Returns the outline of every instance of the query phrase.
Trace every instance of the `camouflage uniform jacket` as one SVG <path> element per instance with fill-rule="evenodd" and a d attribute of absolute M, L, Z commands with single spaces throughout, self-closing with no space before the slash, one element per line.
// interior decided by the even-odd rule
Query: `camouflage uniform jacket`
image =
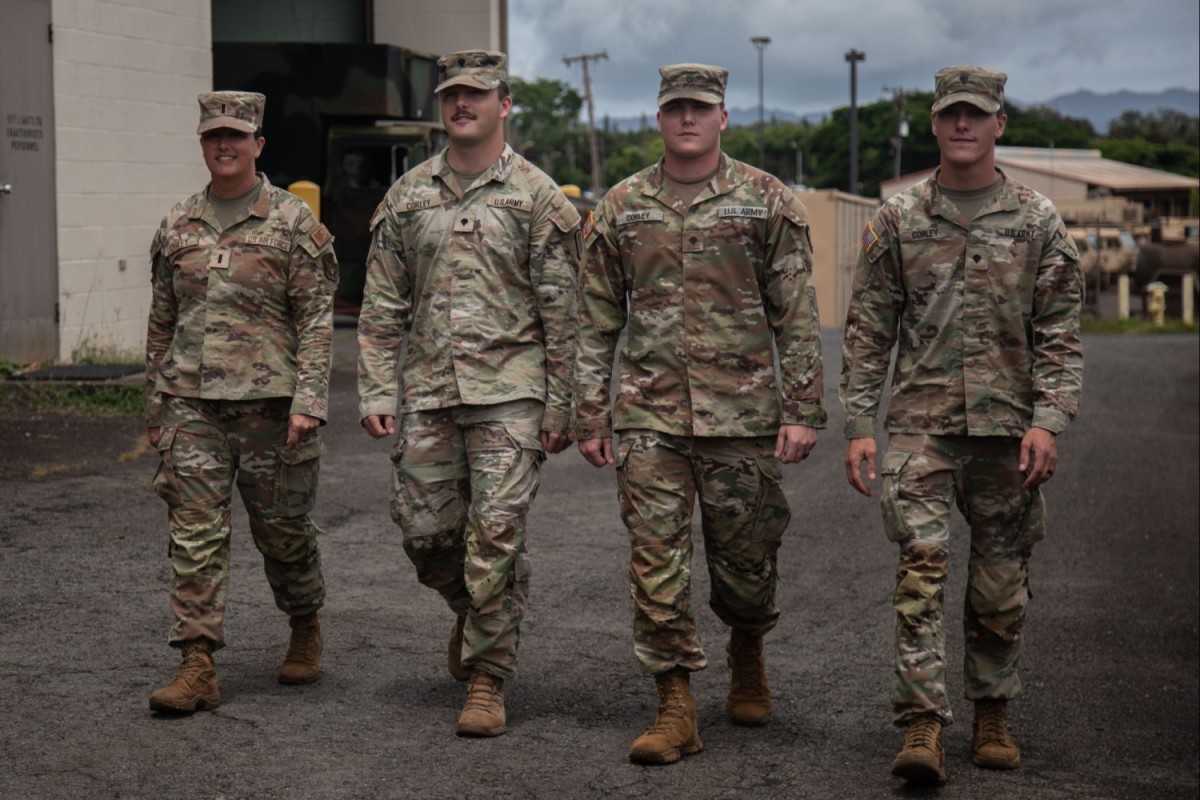
<path fill-rule="evenodd" d="M 840 394 L 846 413 L 846 438 L 871 437 L 893 345 L 900 342 L 886 426 L 891 433 L 1021 437 L 1032 426 L 1060 433 L 1077 412 L 1082 386 L 1082 346 L 1078 322 L 1085 288 L 1078 254 L 1054 206 L 1043 196 L 1006 176 L 998 194 L 969 221 L 938 191 L 936 172 L 930 179 L 890 199 L 864 231 L 846 326 Z"/>
<path fill-rule="evenodd" d="M 332 304 L 339 271 L 329 235 L 300 198 L 274 186 L 262 176 L 263 186 L 246 214 L 222 233 L 205 189 L 175 206 L 163 220 L 151 244 L 152 296 L 147 338 L 147 419 L 150 426 L 159 426 L 163 394 L 214 400 L 251 400 L 276 397 L 292 397 L 291 412 L 326 419 L 332 354 Z"/>
<path fill-rule="evenodd" d="M 372 242 L 367 261 L 367 277 L 358 330 L 360 350 L 358 384 L 361 416 L 396 415 L 398 394 L 402 411 L 430 410 L 464 404 L 492 404 L 530 398 L 546 403 L 542 430 L 565 433 L 569 422 L 571 379 L 577 317 L 577 276 L 580 253 L 579 214 L 550 178 L 506 145 L 499 159 L 458 196 L 445 151 L 406 173 L 389 191 L 371 221 Z M 406 333 L 408 340 L 398 388 L 397 362 Z"/>
<path fill-rule="evenodd" d="M 587 260 L 581 286 L 580 341 L 576 367 L 575 439 L 603 438 L 614 429 L 647 429 L 678 435 L 706 437 L 775 435 L 782 423 L 824 427 L 827 412 L 822 408 L 822 368 L 817 310 L 811 279 L 811 248 L 806 210 L 797 198 L 773 176 L 722 155 L 716 175 L 686 208 L 664 182 L 662 161 L 613 186 L 598 207 L 593 227 L 586 233 Z M 610 412 L 609 394 L 614 350 L 625 323 L 629 323 L 615 411 Z M 774 366 L 774 351 L 778 351 L 779 377 Z"/>

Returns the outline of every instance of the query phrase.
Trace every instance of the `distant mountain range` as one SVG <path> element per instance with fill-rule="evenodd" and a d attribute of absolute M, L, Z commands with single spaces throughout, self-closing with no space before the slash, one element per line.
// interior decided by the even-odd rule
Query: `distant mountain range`
<path fill-rule="evenodd" d="M 1056 97 L 1036 105 L 1050 107 L 1066 116 L 1088 119 L 1098 134 L 1107 135 L 1110 123 L 1126 111 L 1133 110 L 1145 113 L 1152 113 L 1164 108 L 1174 109 L 1190 116 L 1200 116 L 1200 91 L 1172 88 L 1157 93 L 1122 91 L 1100 94 L 1085 89 Z M 765 122 L 799 122 L 803 119 L 816 124 L 826 118 L 829 111 L 800 115 L 780 108 L 764 109 Z M 654 116 L 650 113 L 644 117 L 626 117 L 609 119 L 608 124 L 618 131 L 625 132 L 654 126 Z M 758 108 L 729 108 L 729 126 L 752 126 L 758 123 Z M 1032 105 L 1010 98 L 1010 102 L 1022 109 Z"/>
<path fill-rule="evenodd" d="M 1164 108 L 1174 109 L 1190 116 L 1200 116 L 1200 91 L 1172 88 L 1157 93 L 1122 91 L 1100 94 L 1087 90 L 1082 90 L 1056 97 L 1039 105 L 1051 107 L 1066 116 L 1089 119 L 1098 134 L 1106 134 L 1112 121 L 1126 111 L 1132 110 L 1144 113 L 1152 113 Z"/>

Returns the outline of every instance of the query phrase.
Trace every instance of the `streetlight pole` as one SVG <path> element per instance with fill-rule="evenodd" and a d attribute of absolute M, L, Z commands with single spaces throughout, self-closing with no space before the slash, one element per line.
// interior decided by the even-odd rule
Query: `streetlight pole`
<path fill-rule="evenodd" d="M 858 194 L 858 146 L 857 113 L 857 62 L 865 59 L 865 53 L 852 48 L 845 53 L 845 60 L 850 63 L 851 74 L 850 131 L 850 152 L 849 193 Z"/>
<path fill-rule="evenodd" d="M 763 56 L 765 48 L 771 41 L 770 37 L 764 36 L 753 36 L 750 40 L 757 50 L 758 54 L 758 99 L 759 115 L 758 132 L 759 144 L 758 165 L 760 169 L 765 169 L 765 133 L 764 110 L 764 79 Z"/>
<path fill-rule="evenodd" d="M 884 86 L 882 90 L 892 92 L 896 105 L 897 124 L 896 133 L 892 139 L 894 146 L 894 178 L 898 179 L 901 174 L 902 165 L 901 161 L 902 155 L 902 140 L 909 135 L 909 127 L 906 116 L 905 105 L 905 98 L 906 92 L 914 92 L 919 90 L 909 90 L 899 87 Z"/>

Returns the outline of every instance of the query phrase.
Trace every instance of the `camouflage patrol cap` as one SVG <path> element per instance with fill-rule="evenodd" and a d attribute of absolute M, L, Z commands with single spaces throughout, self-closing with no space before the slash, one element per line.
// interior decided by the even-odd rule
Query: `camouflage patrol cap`
<path fill-rule="evenodd" d="M 959 102 L 969 103 L 989 113 L 1000 111 L 1003 107 L 1006 74 L 977 66 L 965 65 L 943 67 L 935 73 L 935 97 L 931 113 L 936 113 L 949 106 Z"/>
<path fill-rule="evenodd" d="M 508 82 L 506 56 L 503 52 L 472 50 L 451 53 L 443 56 L 437 60 L 439 82 L 434 91 L 438 93 L 451 86 L 462 85 L 484 90 L 496 89 L 503 82 Z"/>
<path fill-rule="evenodd" d="M 198 100 L 201 109 L 200 122 L 197 130 L 198 134 L 218 128 L 227 128 L 252 133 L 261 128 L 266 100 L 265 96 L 259 93 L 232 91 L 220 91 L 200 94 Z"/>
<path fill-rule="evenodd" d="M 722 103 L 728 77 L 728 69 L 716 66 L 686 63 L 659 67 L 661 79 L 658 100 L 659 108 L 674 100 L 687 98 L 714 105 Z"/>

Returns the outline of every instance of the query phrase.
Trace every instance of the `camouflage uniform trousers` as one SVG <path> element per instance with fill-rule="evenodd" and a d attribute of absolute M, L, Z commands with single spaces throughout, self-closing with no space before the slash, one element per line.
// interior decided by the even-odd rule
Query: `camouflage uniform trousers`
<path fill-rule="evenodd" d="M 393 460 L 394 489 L 390 508 L 392 517 L 402 530 L 404 550 L 415 566 L 419 582 L 438 591 L 456 615 L 465 617 L 462 663 L 466 668 L 479 668 L 505 680 L 515 674 L 520 622 L 527 604 L 530 569 L 526 548 L 526 515 L 537 490 L 544 456 L 539 438 L 544 406 L 539 400 L 520 400 L 492 405 L 465 405 L 403 414 Z"/>
<path fill-rule="evenodd" d="M 724 623 L 760 636 L 773 628 L 779 616 L 775 603 L 777 580 L 777 553 L 791 513 L 781 486 L 782 466 L 774 456 L 775 437 L 686 437 L 645 430 L 620 431 L 616 459 L 620 509 L 631 542 L 630 585 L 634 606 L 633 642 L 635 655 L 643 671 L 655 676 L 676 667 L 694 671 L 706 668 L 707 661 L 692 612 L 690 592 L 693 507 L 698 494 L 710 585 L 709 605 Z"/>
<path fill-rule="evenodd" d="M 946 693 L 943 591 L 949 568 L 951 505 L 955 502 L 970 526 L 970 552 L 964 614 L 965 651 L 964 666 L 965 696 L 970 700 L 1016 697 L 1022 689 L 1017 667 L 1023 644 L 1021 632 L 1029 599 L 1028 562 L 1033 544 L 1044 536 L 1045 510 L 1041 492 L 1022 489 L 1023 474 L 1018 470 L 1020 439 L 1005 437 L 934 436 L 893 433 L 881 467 L 883 479 L 881 505 L 886 534 L 901 546 L 894 603 L 897 614 L 893 721 L 900 726 L 919 715 L 934 715 L 948 726 L 953 720 Z"/>
<path fill-rule="evenodd" d="M 153 483 L 157 492 L 167 502 L 170 533 L 169 555 L 174 573 L 170 602 L 176 620 L 168 640 L 173 646 L 202 636 L 223 647 L 223 624 L 228 590 L 232 492 L 235 481 L 248 515 L 253 542 L 264 558 L 264 569 L 278 607 L 291 616 L 307 615 L 321 608 L 325 594 L 317 541 L 320 531 L 308 515 L 314 505 L 323 443 L 315 433 L 290 449 L 286 445 L 291 398 L 244 401 L 213 401 L 166 395 L 159 448 L 161 462 Z"/>

